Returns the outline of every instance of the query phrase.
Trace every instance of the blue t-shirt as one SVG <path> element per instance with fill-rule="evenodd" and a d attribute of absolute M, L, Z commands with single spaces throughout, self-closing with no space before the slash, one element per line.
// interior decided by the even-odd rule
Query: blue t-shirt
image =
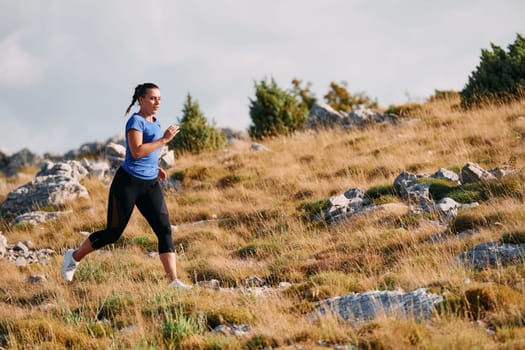
<path fill-rule="evenodd" d="M 128 130 L 133 129 L 142 132 L 143 138 L 143 143 L 149 143 L 162 138 L 163 134 L 159 121 L 155 118 L 153 122 L 150 122 L 138 114 L 133 114 L 127 121 L 125 130 L 126 150 L 125 159 L 121 166 L 126 171 L 130 174 L 140 179 L 149 180 L 157 178 L 158 174 L 158 161 L 161 150 L 160 148 L 145 156 L 138 159 L 134 159 L 131 154 L 128 141 Z"/>

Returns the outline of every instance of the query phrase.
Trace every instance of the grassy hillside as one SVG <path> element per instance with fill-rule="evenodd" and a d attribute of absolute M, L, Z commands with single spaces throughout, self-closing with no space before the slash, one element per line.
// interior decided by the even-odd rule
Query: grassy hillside
<path fill-rule="evenodd" d="M 250 295 L 241 287 L 227 292 L 195 287 L 190 293 L 168 290 L 159 259 L 145 254 L 156 249 L 155 236 L 136 210 L 120 243 L 89 255 L 81 264 L 73 282 L 68 284 L 59 277 L 62 254 L 67 248 L 78 246 L 84 238 L 79 232 L 101 229 L 105 225 L 107 185 L 93 179 L 84 182 L 92 198 L 71 204 L 74 214 L 42 226 L 2 228 L 10 244 L 29 239 L 39 248 L 52 248 L 58 253 L 49 264 L 19 268 L 1 258 L 0 301 L 0 345 L 7 348 L 140 349 L 261 349 L 265 346 L 286 349 L 330 349 L 335 345 L 353 345 L 365 349 L 504 349 L 525 348 L 525 265 L 476 271 L 456 263 L 455 256 L 481 242 L 497 241 L 506 235 L 522 231 L 525 224 L 522 196 L 496 196 L 460 216 L 471 217 L 476 234 L 456 237 L 453 229 L 439 226 L 433 221 L 409 215 L 401 205 L 391 210 L 371 213 L 332 228 L 304 219 L 317 204 L 352 187 L 367 190 L 375 186 L 391 185 L 399 172 L 433 173 L 442 167 L 458 171 L 466 162 L 475 162 L 487 169 L 509 163 L 518 171 L 518 194 L 524 194 L 522 169 L 525 163 L 525 101 L 467 112 L 457 109 L 458 100 L 439 100 L 416 106 L 396 125 L 370 127 L 364 130 L 307 132 L 263 142 L 272 151 L 254 152 L 246 145 L 237 145 L 217 152 L 182 156 L 170 173 L 184 183 L 182 191 L 166 195 L 172 223 L 179 226 L 174 235 L 178 256 L 178 273 L 185 281 L 220 280 L 221 287 L 240 287 L 244 279 L 256 275 L 275 287 L 284 280 L 293 284 L 286 290 L 267 297 Z M 308 315 L 316 301 L 329 297 L 370 290 L 412 290 L 423 286 L 445 296 L 445 301 L 429 322 L 383 318 L 355 326 L 329 317 L 310 322 Z M 251 325 L 251 332 L 245 337 L 224 336 L 210 331 L 215 326 L 226 323 Z M 30 180 L 23 178 L 16 180 L 0 179 L 0 201 L 13 189 Z M 38 284 L 28 283 L 29 274 L 46 274 L 47 280 Z M 452 238 L 432 243 L 428 238 L 441 231 Z M 206 218 L 211 220 L 196 226 L 189 224 Z"/>

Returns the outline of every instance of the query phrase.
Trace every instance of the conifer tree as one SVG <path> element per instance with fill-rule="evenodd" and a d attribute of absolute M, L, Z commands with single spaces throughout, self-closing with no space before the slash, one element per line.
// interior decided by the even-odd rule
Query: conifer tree
<path fill-rule="evenodd" d="M 290 134 L 302 127 L 306 121 L 308 115 L 308 109 L 304 106 L 290 93 L 281 89 L 272 78 L 270 84 L 265 80 L 255 84 L 255 99 L 250 99 L 250 116 L 253 123 L 249 129 L 249 133 L 252 138 L 259 139 L 267 137 Z"/>
<path fill-rule="evenodd" d="M 509 45 L 507 51 L 496 45 L 491 43 L 491 50 L 483 49 L 481 51 L 480 63 L 469 77 L 468 83 L 460 93 L 461 97 L 461 106 L 467 108 L 497 101 L 505 103 L 525 96 L 525 38 L 518 33 L 513 44 Z"/>
<path fill-rule="evenodd" d="M 209 150 L 216 150 L 221 148 L 225 142 L 225 136 L 212 126 L 208 124 L 207 120 L 200 108 L 198 101 L 194 100 L 188 92 L 182 111 L 183 115 L 179 122 L 180 131 L 168 145 L 178 153 L 186 151 L 196 154 Z"/>

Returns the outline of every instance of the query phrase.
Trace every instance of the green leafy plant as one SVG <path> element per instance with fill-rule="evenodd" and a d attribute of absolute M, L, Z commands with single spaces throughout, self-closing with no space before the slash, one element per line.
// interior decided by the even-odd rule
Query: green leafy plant
<path fill-rule="evenodd" d="M 317 98 L 316 98 L 314 93 L 310 89 L 312 83 L 307 83 L 305 87 L 301 87 L 302 81 L 298 79 L 293 79 L 292 82 L 293 87 L 291 92 L 296 98 L 300 100 L 300 104 L 309 110 L 311 109 L 313 105 L 317 102 Z"/>
<path fill-rule="evenodd" d="M 200 320 L 198 314 L 184 312 L 181 308 L 173 313 L 166 313 L 166 319 L 162 325 L 161 329 L 164 342 L 170 348 L 178 349 L 180 344 L 182 343 L 184 339 L 194 334 L 202 334 L 205 330 L 205 325 L 204 320 Z"/>
<path fill-rule="evenodd" d="M 330 89 L 324 97 L 327 104 L 328 104 L 334 109 L 338 111 L 349 112 L 357 106 L 361 105 L 372 108 L 377 107 L 377 102 L 372 100 L 369 96 L 362 92 L 358 93 L 352 95 L 347 89 L 347 82 L 344 81 L 339 84 L 332 82 L 330 84 Z"/>

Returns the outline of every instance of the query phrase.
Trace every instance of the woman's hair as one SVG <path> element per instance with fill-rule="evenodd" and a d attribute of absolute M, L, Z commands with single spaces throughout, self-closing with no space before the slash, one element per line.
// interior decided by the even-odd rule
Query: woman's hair
<path fill-rule="evenodd" d="M 151 89 L 158 89 L 160 88 L 156 85 L 152 83 L 142 83 L 144 84 L 139 84 L 135 89 L 132 99 L 131 103 L 126 110 L 125 115 L 126 116 L 129 112 L 131 108 L 135 103 L 138 99 L 139 97 L 143 97 L 146 96 L 148 90 Z"/>

